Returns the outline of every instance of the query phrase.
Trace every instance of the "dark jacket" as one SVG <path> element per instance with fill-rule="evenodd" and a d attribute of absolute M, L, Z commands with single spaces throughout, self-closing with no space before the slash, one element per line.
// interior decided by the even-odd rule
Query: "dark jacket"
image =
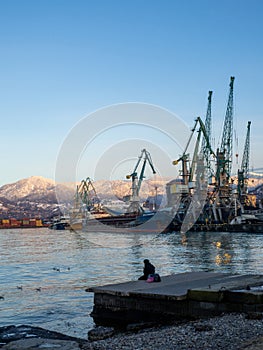
<path fill-rule="evenodd" d="M 155 269 L 154 264 L 153 266 L 150 262 L 146 262 L 144 268 L 143 273 L 144 271 L 144 275 L 147 279 L 148 277 L 149 274 L 153 274 L 155 273 Z"/>

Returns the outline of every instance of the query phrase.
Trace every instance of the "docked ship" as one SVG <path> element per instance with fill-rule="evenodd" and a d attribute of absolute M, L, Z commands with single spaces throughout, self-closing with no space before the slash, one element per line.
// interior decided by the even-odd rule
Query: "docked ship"
<path fill-rule="evenodd" d="M 211 144 L 211 125 L 212 115 L 211 111 L 212 97 L 212 90 L 208 95 L 208 103 L 205 121 L 198 117 L 195 122 L 183 153 L 172 164 L 176 166 L 180 164 L 179 177 L 168 183 L 166 187 L 167 207 L 150 211 L 145 211 L 140 202 L 140 191 L 146 165 L 150 166 L 154 175 L 156 173 L 149 153 L 146 149 L 142 150 L 134 169 L 126 178 L 131 180 L 131 194 L 126 212 L 120 214 L 112 212 L 108 209 L 101 207 L 94 186 L 89 178 L 82 182 L 77 192 L 76 201 L 81 218 L 81 229 L 86 231 L 91 230 L 97 231 L 150 232 L 165 232 L 178 231 L 182 233 L 189 231 L 219 231 L 263 233 L 263 212 L 261 208 L 261 203 L 254 194 L 249 193 L 248 183 L 249 175 L 250 132 L 251 122 L 247 123 L 247 131 L 241 165 L 236 175 L 232 175 L 233 147 L 233 95 L 234 77 L 230 77 L 230 82 L 228 99 L 222 134 L 218 149 L 214 150 Z M 189 150 L 189 145 L 194 140 L 193 155 Z M 90 198 L 93 192 L 93 199 Z"/>
<path fill-rule="evenodd" d="M 159 211 L 157 217 L 157 204 L 153 205 L 153 210 L 146 210 L 141 203 L 140 194 L 141 185 L 145 175 L 145 169 L 148 165 L 154 174 L 156 174 L 150 153 L 144 148 L 140 154 L 133 170 L 126 178 L 131 180 L 131 194 L 126 196 L 120 207 L 121 201 L 102 204 L 98 197 L 94 186 L 90 178 L 82 180 L 76 191 L 74 203 L 74 207 L 71 211 L 70 218 L 70 225 L 72 229 L 80 229 L 84 231 L 107 231 L 126 230 L 136 232 L 140 231 L 149 232 L 160 232 L 160 224 L 163 219 L 159 218 L 166 215 L 167 210 Z M 78 227 L 74 226 L 75 221 L 79 223 Z M 158 221 L 155 220 L 158 216 Z"/>

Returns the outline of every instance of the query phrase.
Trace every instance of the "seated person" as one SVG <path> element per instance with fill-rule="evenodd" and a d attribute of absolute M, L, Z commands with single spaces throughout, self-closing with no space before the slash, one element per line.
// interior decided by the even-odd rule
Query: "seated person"
<path fill-rule="evenodd" d="M 144 260 L 144 264 L 143 275 L 137 279 L 140 280 L 147 280 L 148 276 L 148 275 L 153 274 L 155 274 L 155 266 L 151 264 L 149 260 L 147 259 Z"/>

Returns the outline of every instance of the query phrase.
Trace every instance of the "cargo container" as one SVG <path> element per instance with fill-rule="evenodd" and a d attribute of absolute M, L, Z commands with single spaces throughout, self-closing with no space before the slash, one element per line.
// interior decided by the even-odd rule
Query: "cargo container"
<path fill-rule="evenodd" d="M 35 221 L 36 225 L 36 227 L 43 227 L 43 224 L 41 219 L 36 219 L 36 223 Z"/>
<path fill-rule="evenodd" d="M 47 227 L 48 225 L 43 223 L 42 219 L 37 218 L 31 218 L 33 219 L 25 218 L 20 220 L 13 218 L 9 218 L 11 219 L 0 219 L 0 229 L 5 228 L 3 229 L 10 228 L 30 228 Z"/>
<path fill-rule="evenodd" d="M 5 225 L 9 225 L 10 224 L 10 220 L 8 219 L 2 219 L 2 224 Z"/>
<path fill-rule="evenodd" d="M 10 225 L 13 227 L 20 226 L 21 225 L 21 221 L 19 221 L 13 218 L 11 218 L 10 221 Z"/>

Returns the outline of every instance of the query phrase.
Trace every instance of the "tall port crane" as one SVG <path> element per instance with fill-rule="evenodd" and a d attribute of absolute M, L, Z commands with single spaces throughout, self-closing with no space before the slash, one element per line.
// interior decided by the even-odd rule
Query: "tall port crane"
<path fill-rule="evenodd" d="M 84 180 L 82 180 L 80 184 L 76 186 L 76 191 L 74 197 L 74 205 L 69 212 L 70 220 L 70 225 L 72 229 L 82 229 L 83 225 L 83 222 L 85 222 L 89 215 L 91 211 L 96 210 L 94 209 L 100 210 L 100 201 L 97 195 L 96 191 L 90 178 L 88 177 Z"/>
<path fill-rule="evenodd" d="M 229 182 L 231 174 L 232 164 L 232 154 L 233 132 L 233 93 L 234 77 L 230 77 L 230 87 L 228 100 L 226 112 L 224 122 L 222 137 L 220 149 L 217 150 L 217 163 L 216 178 L 218 187 L 226 186 Z"/>
<path fill-rule="evenodd" d="M 249 121 L 247 126 L 247 130 L 244 148 L 241 166 L 241 168 L 238 172 L 238 192 L 242 202 L 243 197 L 247 194 L 248 180 L 249 166 L 249 162 L 250 142 L 250 131 L 251 121 Z"/>
<path fill-rule="evenodd" d="M 211 145 L 211 132 L 212 126 L 211 128 L 212 120 L 212 114 L 211 110 L 212 100 L 212 91 L 209 91 L 208 96 L 208 102 L 206 116 L 205 120 L 205 124 L 204 124 L 207 137 L 209 145 Z M 207 141 L 204 136 L 202 142 L 201 150 L 204 155 L 205 162 L 211 176 L 213 175 L 213 171 L 211 167 L 210 154 L 211 153 L 209 149 L 209 147 L 207 147 Z"/>
<path fill-rule="evenodd" d="M 217 157 L 212 149 L 209 136 L 207 133 L 205 125 L 200 117 L 196 118 L 195 123 L 183 154 L 179 159 L 172 162 L 175 165 L 182 161 L 182 167 L 181 176 L 184 177 L 177 193 L 180 197 L 180 210 L 176 215 L 176 219 L 183 222 L 182 228 L 182 232 L 189 229 L 197 219 L 201 212 L 207 196 L 207 166 L 205 157 L 204 152 L 206 152 L 206 157 L 210 160 L 210 156 Z M 192 158 L 189 170 L 188 169 L 189 156 L 188 152 L 188 148 L 195 131 L 197 131 L 197 135 Z M 201 144 L 201 140 L 203 136 L 202 147 Z"/>
<path fill-rule="evenodd" d="M 195 170 L 200 144 L 202 134 L 203 136 L 202 149 L 205 149 L 207 157 L 209 160 L 211 155 L 216 156 L 211 146 L 209 136 L 206 130 L 205 125 L 200 117 L 195 120 L 195 124 L 191 132 L 191 134 L 188 141 L 184 151 L 181 157 L 173 162 L 173 165 L 177 165 L 181 160 L 182 164 L 182 172 L 181 174 L 183 178 L 183 185 L 189 185 L 189 182 L 193 182 Z M 189 161 L 189 154 L 187 153 L 189 145 L 192 139 L 194 133 L 198 125 L 199 125 L 197 140 L 196 141 L 192 160 L 191 165 L 189 171 L 187 165 Z"/>
<path fill-rule="evenodd" d="M 235 77 L 230 77 L 229 92 L 227 107 L 224 122 L 221 143 L 221 147 L 217 149 L 216 162 L 216 185 L 211 198 L 214 218 L 216 221 L 225 222 L 229 222 L 232 218 L 236 216 L 239 210 L 242 210 L 240 202 L 232 188 L 233 179 L 231 179 L 231 175 L 233 152 L 233 90 Z"/>
<path fill-rule="evenodd" d="M 139 194 L 141 187 L 142 182 L 145 176 L 144 175 L 147 162 L 148 163 L 152 170 L 153 174 L 156 174 L 151 157 L 150 153 L 145 149 L 143 149 L 140 156 L 139 157 L 134 169 L 132 173 L 126 176 L 127 179 L 132 179 L 132 186 L 131 188 L 132 192 L 130 200 L 130 205 L 128 209 L 128 213 L 133 213 L 140 214 L 144 211 L 140 205 L 140 199 Z M 138 167 L 142 161 L 142 165 L 139 177 L 138 179 Z"/>
<path fill-rule="evenodd" d="M 195 124 L 192 130 L 184 151 L 181 157 L 173 162 L 173 165 L 177 165 L 181 160 L 182 164 L 181 176 L 183 180 L 182 181 L 183 185 L 188 185 L 189 181 L 192 181 L 193 176 L 194 172 L 197 154 L 199 151 L 200 141 L 201 135 L 203 135 L 201 151 L 204 156 L 205 161 L 206 165 L 209 170 L 210 175 L 213 175 L 213 171 L 211 167 L 211 163 L 210 158 L 211 154 L 214 154 L 211 147 L 211 123 L 212 115 L 211 111 L 212 97 L 212 91 L 209 91 L 208 96 L 208 103 L 205 121 L 204 124 L 199 116 L 195 121 Z M 193 159 L 192 164 L 189 170 L 188 169 L 189 157 L 188 148 L 192 139 L 194 133 L 199 122 L 200 126 L 198 133 L 198 137 L 196 141 Z"/>
<path fill-rule="evenodd" d="M 183 185 L 188 187 L 190 171 L 188 169 L 189 158 L 190 156 L 188 152 L 188 148 L 190 144 L 197 126 L 198 122 L 197 118 L 195 121 L 195 124 L 191 131 L 191 133 L 185 148 L 182 155 L 176 160 L 173 161 L 172 164 L 175 165 L 179 164 L 179 162 L 182 162 L 181 177 L 182 175 L 182 183 Z"/>
<path fill-rule="evenodd" d="M 209 134 L 207 132 L 205 125 L 200 117 L 198 117 L 195 122 L 199 124 L 199 127 L 198 134 L 197 138 L 194 151 L 189 177 L 189 181 L 193 181 L 197 162 L 199 153 L 199 150 L 201 135 L 203 135 L 203 140 L 201 150 L 203 152 L 205 160 L 210 163 L 210 159 L 211 155 L 216 156 L 213 150 L 212 149 L 210 142 Z"/>
<path fill-rule="evenodd" d="M 86 179 L 82 180 L 80 184 L 77 188 L 75 196 L 75 205 L 79 207 L 84 206 L 85 210 L 89 211 L 95 207 L 93 206 L 99 205 L 100 201 L 98 197 L 94 186 L 90 178 L 88 176 Z"/>

